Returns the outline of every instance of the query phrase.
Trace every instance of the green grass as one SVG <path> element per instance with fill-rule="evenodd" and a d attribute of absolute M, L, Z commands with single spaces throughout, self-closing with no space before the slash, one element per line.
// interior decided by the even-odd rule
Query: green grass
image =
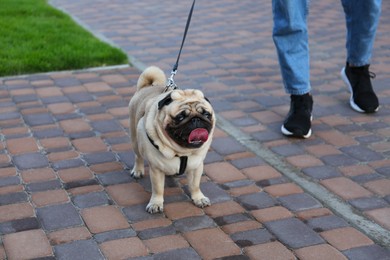
<path fill-rule="evenodd" d="M 126 54 L 118 48 L 115 48 L 101 41 L 75 23 L 70 17 L 50 6 L 46 0 L 0 0 L 0 76 L 14 75 L 53 71 L 78 69 L 102 66 L 124 64 L 128 62 Z"/>

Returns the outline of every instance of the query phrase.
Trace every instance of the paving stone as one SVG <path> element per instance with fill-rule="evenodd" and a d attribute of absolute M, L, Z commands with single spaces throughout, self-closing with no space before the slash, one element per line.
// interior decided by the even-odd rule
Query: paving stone
<path fill-rule="evenodd" d="M 276 207 L 271 207 L 263 209 L 255 210 L 251 212 L 251 213 L 255 219 L 256 218 L 259 222 L 263 223 L 276 220 L 293 217 L 293 215 L 290 211 L 283 207 L 279 206 L 274 206 Z"/>
<path fill-rule="evenodd" d="M 83 194 L 73 197 L 72 200 L 74 204 L 74 205 L 80 208 L 85 208 L 97 206 L 110 204 L 110 201 L 105 192 L 94 192 L 92 193 Z"/>
<path fill-rule="evenodd" d="M 230 164 L 226 162 L 220 162 L 216 163 L 205 165 L 204 170 L 207 176 L 208 176 L 214 181 L 217 183 L 223 183 L 241 180 L 246 179 L 245 175 L 244 175 L 237 169 Z"/>
<path fill-rule="evenodd" d="M 85 187 L 90 186 L 95 186 L 99 184 L 97 180 L 93 179 L 88 179 L 86 180 L 82 180 L 66 183 L 62 186 L 64 186 L 64 189 L 68 190 L 72 189 Z"/>
<path fill-rule="evenodd" d="M 212 182 L 204 182 L 200 184 L 200 186 L 201 190 L 205 196 L 209 198 L 212 204 L 217 203 L 219 203 L 231 200 L 231 198 L 228 193 L 227 193 L 216 184 Z"/>
<path fill-rule="evenodd" d="M 369 197 L 367 198 L 360 198 L 348 201 L 348 203 L 359 210 L 364 211 L 378 208 L 389 207 L 389 205 L 384 199 L 373 197 Z"/>
<path fill-rule="evenodd" d="M 347 258 L 341 253 L 333 247 L 327 244 L 320 244 L 322 245 L 318 245 L 301 248 L 302 249 L 295 250 L 296 255 L 302 260 L 312 260 L 310 259 L 325 260 L 329 259 L 338 260 L 347 260 Z"/>
<path fill-rule="evenodd" d="M 243 213 L 239 214 L 236 214 L 224 216 L 218 217 L 213 220 L 217 223 L 217 225 L 221 226 L 234 223 L 246 221 L 251 220 L 251 219 L 247 214 Z"/>
<path fill-rule="evenodd" d="M 225 183 L 221 185 L 222 188 L 226 190 L 234 188 L 245 187 L 245 186 L 249 186 L 255 183 L 253 180 L 244 179 L 246 180 L 241 180 Z"/>
<path fill-rule="evenodd" d="M 91 235 L 89 231 L 88 231 L 86 227 L 82 226 L 83 227 L 78 227 L 70 228 L 52 232 L 48 234 L 49 242 L 50 240 L 51 245 L 55 246 L 56 245 L 68 243 L 79 240 L 83 240 L 90 239 Z"/>
<path fill-rule="evenodd" d="M 268 222 L 264 224 L 268 230 L 276 236 L 281 242 L 289 247 L 296 249 L 297 248 L 305 247 L 318 244 L 321 244 L 325 242 L 319 235 L 301 221 L 295 218 L 287 218 L 289 219 L 275 220 L 277 221 Z"/>
<path fill-rule="evenodd" d="M 183 248 L 187 248 L 189 247 L 189 243 L 179 234 L 175 235 L 170 235 L 151 239 L 143 241 L 148 248 L 151 253 L 155 254 L 179 249 Z"/>
<path fill-rule="evenodd" d="M 134 153 L 132 152 L 122 152 L 118 153 L 120 160 L 120 161 L 126 165 L 128 169 L 132 169 L 132 168 L 134 164 Z"/>
<path fill-rule="evenodd" d="M 21 181 L 20 180 L 17 176 L 12 176 L 8 177 L 0 178 L 0 187 L 4 187 L 7 186 L 20 184 Z"/>
<path fill-rule="evenodd" d="M 33 130 L 33 136 L 39 139 L 50 138 L 56 137 L 60 137 L 64 136 L 64 133 L 62 129 L 60 128 L 44 128 L 46 129 Z"/>
<path fill-rule="evenodd" d="M 351 249 L 351 248 L 365 246 L 373 244 L 373 241 L 366 236 L 362 233 L 355 229 L 351 227 L 343 227 L 345 228 L 340 228 L 322 232 L 321 235 L 330 244 L 336 248 L 341 251 Z"/>
<path fill-rule="evenodd" d="M 169 226 L 154 228 L 148 229 L 141 231 L 138 233 L 138 237 L 142 239 L 143 240 L 159 237 L 163 236 L 172 235 L 177 233 L 176 229 L 173 225 L 169 225 Z"/>
<path fill-rule="evenodd" d="M 265 258 L 263 259 L 295 259 L 295 257 L 293 253 L 289 250 L 282 244 L 276 241 L 277 242 L 272 242 L 261 244 L 256 245 L 245 248 L 245 252 L 247 256 L 248 255 L 250 259 L 255 259 L 259 257 L 260 256 Z"/>
<path fill-rule="evenodd" d="M 26 191 L 31 192 L 37 192 L 49 190 L 53 190 L 58 189 L 62 187 L 60 180 L 56 179 L 56 180 L 45 181 L 43 182 L 31 183 L 26 185 Z"/>
<path fill-rule="evenodd" d="M 248 168 L 257 166 L 262 165 L 265 163 L 261 158 L 257 157 L 245 157 L 247 158 L 235 159 L 237 160 L 232 160 L 231 163 L 234 166 L 239 169 Z"/>
<path fill-rule="evenodd" d="M 114 172 L 96 175 L 101 184 L 105 186 L 118 184 L 125 183 L 133 182 L 134 181 L 131 177 L 128 171 L 121 171 L 119 172 Z"/>
<path fill-rule="evenodd" d="M 338 154 L 336 155 L 329 155 L 321 157 L 321 160 L 326 164 L 332 166 L 338 167 L 343 166 L 355 165 L 359 162 L 357 160 L 346 155 L 342 154 Z"/>
<path fill-rule="evenodd" d="M 281 203 L 281 204 L 287 208 L 292 211 L 300 211 L 309 209 L 318 208 L 322 207 L 321 203 L 308 194 L 306 193 L 302 193 L 298 194 L 294 194 L 286 196 L 280 197 L 278 199 Z"/>
<path fill-rule="evenodd" d="M 41 207 L 50 205 L 55 204 L 59 204 L 69 202 L 69 198 L 67 193 L 63 190 L 61 189 L 57 190 L 46 191 L 34 193 L 30 196 L 32 201 L 36 207 Z"/>
<path fill-rule="evenodd" d="M 123 131 L 123 128 L 114 120 L 102 120 L 104 121 L 100 121 L 92 122 L 91 125 L 94 129 L 94 130 L 99 132 L 102 133 L 106 133 L 119 131 Z"/>
<path fill-rule="evenodd" d="M 92 101 L 94 100 L 93 96 L 86 92 L 79 92 L 77 93 L 70 93 L 66 95 L 71 102 L 74 103 L 78 103 L 83 102 Z"/>
<path fill-rule="evenodd" d="M 60 259 L 69 260 L 75 260 L 94 259 L 98 260 L 99 259 L 104 259 L 104 258 L 100 251 L 98 246 L 95 241 L 91 240 L 80 240 L 69 243 L 55 246 L 54 250 L 56 258 Z"/>
<path fill-rule="evenodd" d="M 21 170 L 24 170 L 36 168 L 41 168 L 48 167 L 49 163 L 46 157 L 43 155 L 39 153 L 25 153 L 27 154 L 16 155 L 13 157 L 13 161 L 16 167 Z"/>
<path fill-rule="evenodd" d="M 184 235 L 191 245 L 200 255 L 204 259 L 212 259 L 227 256 L 240 254 L 241 252 L 239 248 L 224 232 L 217 228 L 213 228 L 211 229 L 204 229 L 188 232 L 184 234 Z"/>
<path fill-rule="evenodd" d="M 213 139 L 212 145 L 211 145 L 214 150 L 218 153 L 222 155 L 227 155 L 246 151 L 245 147 L 241 145 L 238 141 L 235 140 L 230 137 L 223 137 L 221 138 L 217 138 Z"/>
<path fill-rule="evenodd" d="M 3 239 L 4 247 L 9 258 L 10 259 L 31 259 L 49 256 L 52 255 L 52 250 L 50 245 L 45 234 L 42 230 L 36 229 L 38 230 L 32 230 L 20 232 L 12 234 L 5 235 Z"/>
<path fill-rule="evenodd" d="M 272 151 L 279 155 L 288 157 L 289 156 L 295 155 L 304 154 L 305 152 L 301 147 L 295 144 L 285 144 L 287 145 L 283 145 L 272 147 L 271 148 Z"/>
<path fill-rule="evenodd" d="M 367 182 L 378 180 L 383 180 L 383 176 L 379 174 L 375 173 L 371 173 L 373 174 L 364 174 L 357 176 L 355 176 L 351 178 L 352 180 L 353 181 L 360 184 L 363 184 Z"/>
<path fill-rule="evenodd" d="M 174 221 L 173 226 L 178 230 L 183 233 L 185 232 L 192 231 L 205 228 L 211 228 L 216 226 L 215 222 L 209 217 L 205 215 L 203 216 L 197 216 L 179 219 Z"/>
<path fill-rule="evenodd" d="M 37 216 L 42 225 L 45 230 L 52 231 L 63 228 L 80 225 L 82 224 L 81 218 L 77 211 L 71 203 L 49 206 L 37 209 Z"/>
<path fill-rule="evenodd" d="M 231 235 L 231 237 L 236 244 L 241 247 L 245 247 L 264 243 L 273 241 L 274 239 L 273 235 L 269 233 L 266 229 L 254 229 L 252 230 L 245 231 L 243 232 L 239 232 Z"/>
<path fill-rule="evenodd" d="M 347 222 L 341 218 L 334 215 L 329 215 L 331 216 L 325 216 L 314 218 L 307 220 L 307 224 L 316 232 L 320 232 L 337 228 L 346 227 L 350 225 Z"/>
<path fill-rule="evenodd" d="M 163 260 L 167 259 L 174 260 L 180 260 L 184 259 L 189 260 L 200 260 L 202 259 L 193 248 L 185 248 L 181 249 L 178 249 L 165 252 L 156 254 L 153 255 L 153 259 L 156 260 Z"/>
<path fill-rule="evenodd" d="M 346 200 L 349 200 L 364 197 L 368 197 L 372 195 L 372 193 L 359 185 L 356 183 L 347 178 L 341 177 L 336 178 L 328 179 L 321 181 L 321 184 L 325 186 L 328 189 L 342 198 Z"/>
<path fill-rule="evenodd" d="M 145 207 L 146 209 L 146 203 L 144 204 L 140 204 L 123 208 L 123 212 L 127 218 L 130 222 L 139 222 L 137 221 L 152 219 L 160 218 L 164 215 L 161 213 L 155 214 L 151 214 L 147 212 L 146 213 Z"/>
<path fill-rule="evenodd" d="M 253 210 L 271 207 L 276 205 L 276 201 L 274 199 L 264 192 L 260 192 L 252 194 L 244 195 L 243 195 L 237 198 L 238 202 L 245 208 L 248 210 Z"/>
<path fill-rule="evenodd" d="M 84 161 L 80 159 L 75 159 L 63 160 L 53 163 L 53 168 L 56 170 L 66 169 L 70 168 L 74 168 L 82 166 L 84 166 Z"/>
<path fill-rule="evenodd" d="M 372 209 L 374 210 L 365 211 L 365 214 L 375 221 L 375 222 L 384 227 L 388 229 L 390 229 L 390 217 L 389 219 L 390 212 L 390 208 L 388 207 L 384 207 L 386 208 Z"/>
<path fill-rule="evenodd" d="M 331 178 L 338 177 L 342 176 L 338 170 L 334 167 L 328 166 L 329 165 L 325 165 L 323 166 L 319 166 L 309 167 L 302 170 L 303 173 L 312 178 L 319 180 Z"/>
<path fill-rule="evenodd" d="M 13 233 L 30 230 L 36 229 L 40 229 L 40 224 L 37 219 L 38 218 L 33 217 L 29 217 L 29 218 L 18 219 L 11 221 L 0 223 L 0 234 L 8 234 Z"/>
<path fill-rule="evenodd" d="M 145 256 L 148 255 L 147 249 L 139 238 L 135 237 L 130 238 L 125 238 L 111 241 L 103 242 L 100 246 L 103 253 L 107 259 L 125 259 L 133 257 Z"/>
<path fill-rule="evenodd" d="M 366 246 L 358 247 L 343 251 L 344 255 L 345 255 L 350 259 L 358 260 L 375 259 L 390 259 L 390 250 L 381 247 L 377 245 L 368 245 L 370 246 Z"/>
<path fill-rule="evenodd" d="M 372 151 L 372 150 L 365 147 L 361 145 L 358 146 L 344 147 L 343 146 L 340 150 L 344 152 L 346 154 L 361 161 L 368 161 L 366 162 L 372 161 L 379 160 L 383 159 L 383 157 L 380 153 Z"/>
<path fill-rule="evenodd" d="M 134 237 L 137 235 L 135 231 L 133 229 L 127 228 L 129 229 L 117 230 L 109 231 L 101 233 L 94 235 L 94 239 L 99 243 L 103 243 L 104 242 L 114 240 L 125 238 Z"/>
<path fill-rule="evenodd" d="M 86 154 L 82 156 L 83 158 L 89 165 L 103 163 L 116 161 L 116 157 L 114 153 L 110 152 L 102 152 L 98 153 Z"/>
<path fill-rule="evenodd" d="M 31 114 L 29 115 L 24 115 L 24 119 L 26 123 L 27 124 L 32 127 L 37 126 L 43 125 L 47 125 L 55 123 L 54 119 L 53 118 L 50 114 Z"/>
<path fill-rule="evenodd" d="M 268 186 L 280 184 L 287 183 L 290 181 L 284 177 L 279 177 L 281 178 L 274 178 L 263 180 L 257 181 L 256 184 L 257 185 L 260 187 L 265 188 L 263 187 L 268 187 Z"/>

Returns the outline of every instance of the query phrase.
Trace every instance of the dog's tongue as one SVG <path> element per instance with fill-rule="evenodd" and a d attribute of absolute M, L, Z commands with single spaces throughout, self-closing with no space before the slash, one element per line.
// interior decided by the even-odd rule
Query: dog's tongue
<path fill-rule="evenodd" d="M 202 128 L 197 128 L 193 130 L 192 130 L 189 136 L 188 141 L 190 143 L 199 143 L 206 142 L 208 138 L 208 132 L 206 129 Z"/>

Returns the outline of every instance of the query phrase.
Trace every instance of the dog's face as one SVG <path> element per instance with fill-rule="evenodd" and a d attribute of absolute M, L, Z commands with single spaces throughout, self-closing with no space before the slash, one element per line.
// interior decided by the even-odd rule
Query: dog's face
<path fill-rule="evenodd" d="M 175 143 L 184 148 L 200 148 L 208 140 L 210 135 L 212 134 L 215 123 L 214 114 L 212 107 L 201 91 L 197 90 L 174 90 L 159 101 L 158 106 L 160 121 L 165 132 Z"/>

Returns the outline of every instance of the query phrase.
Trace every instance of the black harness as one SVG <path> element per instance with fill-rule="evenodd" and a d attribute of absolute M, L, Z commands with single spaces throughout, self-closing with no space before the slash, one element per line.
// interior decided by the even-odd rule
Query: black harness
<path fill-rule="evenodd" d="M 179 157 L 180 161 L 180 163 L 179 172 L 175 174 L 177 175 L 182 175 L 184 174 L 187 167 L 188 156 L 180 156 L 180 157 L 176 155 L 176 157 Z M 151 137 L 146 133 L 147 136 L 152 145 L 158 150 L 159 150 L 159 146 L 155 144 L 155 143 Z"/>

